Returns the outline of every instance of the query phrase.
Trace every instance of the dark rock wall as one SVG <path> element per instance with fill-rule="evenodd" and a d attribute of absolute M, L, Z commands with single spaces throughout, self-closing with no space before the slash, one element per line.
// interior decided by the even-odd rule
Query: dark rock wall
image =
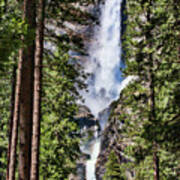
<path fill-rule="evenodd" d="M 121 95 L 120 99 L 117 101 L 112 103 L 111 106 L 111 113 L 106 127 L 104 131 L 102 132 L 101 149 L 96 165 L 96 174 L 97 180 L 102 180 L 106 170 L 105 164 L 107 163 L 108 157 L 111 151 L 114 150 L 118 158 L 119 162 L 119 163 L 126 162 L 127 162 L 127 160 L 124 156 L 123 158 L 123 150 L 126 145 L 122 143 L 119 143 L 122 138 L 123 138 L 121 135 L 121 127 L 123 123 L 119 121 L 118 117 L 122 111 L 121 112 L 121 107 L 123 100 L 123 95 Z"/>

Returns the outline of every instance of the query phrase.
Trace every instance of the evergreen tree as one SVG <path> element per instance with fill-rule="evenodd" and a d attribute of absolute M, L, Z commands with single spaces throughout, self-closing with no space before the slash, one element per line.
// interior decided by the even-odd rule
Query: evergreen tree
<path fill-rule="evenodd" d="M 36 45 L 35 58 L 34 77 L 34 93 L 33 112 L 33 122 L 32 137 L 32 141 L 31 154 L 32 152 L 31 159 L 31 174 L 30 179 L 33 180 L 38 180 L 39 178 L 39 158 L 40 138 L 40 130 L 41 112 L 41 102 L 42 82 L 42 73 L 43 57 L 43 53 L 44 49 L 43 45 L 44 41 L 44 27 L 45 7 L 45 1 L 43 0 L 39 0 L 37 3 L 37 8 L 36 14 L 37 12 L 37 19 L 36 38 Z"/>
<path fill-rule="evenodd" d="M 131 139 L 132 145 L 127 148 L 128 154 L 134 157 L 136 176 L 137 179 L 152 179 L 156 180 L 165 178 L 168 179 L 174 177 L 178 178 L 178 173 L 173 170 L 177 168 L 175 161 L 172 167 L 173 157 L 168 151 L 171 146 L 177 144 L 176 138 L 174 133 L 178 134 L 171 122 L 175 119 L 173 123 L 179 125 L 177 117 L 179 116 L 179 106 L 175 103 L 176 95 L 174 92 L 178 87 L 179 78 L 178 73 L 180 66 L 178 62 L 178 46 L 179 26 L 177 26 L 177 10 L 174 6 L 180 6 L 173 1 L 160 1 L 156 0 L 142 1 L 133 1 L 129 0 L 127 3 L 127 13 L 128 17 L 124 43 L 125 58 L 127 66 L 125 70 L 125 74 L 130 75 L 136 75 L 139 79 L 127 87 L 124 93 L 127 96 L 124 107 L 128 109 L 128 113 L 124 114 L 120 119 L 125 118 L 124 132 L 124 136 Z M 170 162 L 168 167 L 164 154 L 168 154 Z M 168 169 L 171 163 L 171 173 L 167 174 Z M 176 139 L 169 141 L 168 137 L 172 136 Z M 147 169 L 148 165 L 150 169 Z"/>
<path fill-rule="evenodd" d="M 35 27 L 36 29 L 35 21 L 36 17 L 35 16 L 35 1 L 24 0 L 23 5 L 23 20 L 27 23 L 28 27 L 26 35 L 22 37 L 23 45 L 26 47 L 22 47 L 20 51 L 19 62 L 21 67 L 19 67 L 20 75 L 20 92 L 19 109 L 20 107 L 19 114 L 19 159 L 18 163 L 19 167 L 18 166 L 19 172 L 19 178 L 23 180 L 27 179 L 28 180 L 30 179 L 30 172 L 31 150 L 31 144 L 32 126 L 33 94 L 33 86 L 34 78 L 33 80 L 34 68 L 34 61 L 35 45 L 34 47 L 35 39 Z"/>
<path fill-rule="evenodd" d="M 0 168 L 0 177 L 5 177 L 5 171 L 7 163 L 6 157 L 7 147 L 10 152 L 10 147 L 7 146 L 8 141 L 8 136 L 11 136 L 11 132 L 13 114 L 14 104 L 13 106 L 14 100 L 14 96 L 16 65 L 16 58 L 18 53 L 18 49 L 21 45 L 20 38 L 21 35 L 26 33 L 26 25 L 21 19 L 20 11 L 18 11 L 18 6 L 17 2 L 13 1 L 1 1 L 0 6 L 0 37 L 1 41 L 0 42 L 0 90 L 1 106 L 0 110 L 1 110 L 0 124 L 1 128 L 0 145 L 1 143 Z M 10 156 L 9 152 L 8 151 L 8 157 Z M 9 126 L 8 124 L 11 124 L 10 127 Z M 9 137 L 10 142 L 11 137 Z"/>
<path fill-rule="evenodd" d="M 120 169 L 120 164 L 118 160 L 117 156 L 114 151 L 111 151 L 110 155 L 109 153 L 108 162 L 106 164 L 106 172 L 103 178 L 105 180 L 124 180 L 124 178 L 122 176 Z"/>

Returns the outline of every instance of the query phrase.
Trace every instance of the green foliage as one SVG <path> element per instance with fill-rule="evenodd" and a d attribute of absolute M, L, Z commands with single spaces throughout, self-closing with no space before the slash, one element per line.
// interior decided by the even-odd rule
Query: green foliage
<path fill-rule="evenodd" d="M 80 75 L 81 75 L 77 69 L 77 62 L 70 61 L 68 54 L 59 47 L 57 51 L 51 56 L 46 56 L 46 61 L 44 64 L 45 68 L 43 74 L 44 74 L 43 85 L 43 106 L 42 104 L 43 112 L 41 134 L 41 162 L 40 177 L 47 179 L 66 179 L 70 173 L 75 172 L 76 168 L 76 161 L 80 155 L 80 151 L 79 146 L 80 140 L 78 134 L 78 126 L 74 120 L 74 117 L 78 109 L 76 104 L 76 100 L 80 97 L 77 90 L 77 87 L 82 88 L 83 82 L 79 79 Z"/>
<path fill-rule="evenodd" d="M 78 89 L 82 89 L 86 87 L 83 81 L 86 76 L 84 75 L 83 70 L 78 61 L 72 58 L 68 54 L 69 50 L 79 51 L 79 47 L 81 47 L 80 53 L 82 52 L 81 41 L 83 40 L 73 41 L 78 38 L 73 31 L 68 31 L 61 35 L 56 34 L 54 30 L 48 29 L 45 38 L 45 44 L 51 45 L 46 47 L 44 59 L 43 80 L 42 117 L 41 130 L 40 171 L 40 179 L 67 179 L 70 173 L 75 173 L 76 169 L 76 162 L 80 155 L 80 151 L 79 147 L 80 143 L 79 128 L 76 121 L 73 119 L 78 110 L 77 104 L 77 100 L 82 99 L 78 92 Z M 72 3 L 77 1 L 69 1 L 62 1 L 64 2 L 56 1 L 50 1 L 47 9 L 46 20 L 51 24 L 52 17 L 57 23 L 52 25 L 52 29 L 56 27 L 67 29 L 63 24 L 66 21 L 75 21 L 78 23 L 85 21 L 85 15 L 81 14 L 81 10 L 73 7 Z M 80 15 L 82 17 L 77 17 L 76 15 Z M 70 17 L 75 14 L 73 18 Z"/>
<path fill-rule="evenodd" d="M 106 164 L 106 169 L 105 176 L 104 174 L 103 180 L 124 180 L 123 176 L 122 176 L 119 162 L 117 156 L 113 150 L 112 150 L 110 154 L 109 153 L 108 162 Z"/>
<path fill-rule="evenodd" d="M 9 125 L 11 101 L 11 90 L 12 92 L 11 86 L 12 80 L 11 82 L 13 68 L 16 64 L 14 60 L 17 55 L 18 49 L 19 48 L 21 43 L 20 40 L 20 34 L 22 34 L 25 25 L 24 24 L 21 20 L 19 12 L 16 8 L 17 8 L 17 4 L 13 1 L 10 1 L 11 5 L 7 6 L 7 4 L 5 4 L 5 1 L 1 1 L 0 4 L 0 179 L 5 179 L 5 175 L 7 162 L 7 151 L 8 143 Z"/>
<path fill-rule="evenodd" d="M 2 71 L 5 65 L 6 67 L 8 63 L 12 63 L 8 61 L 13 58 L 11 57 L 17 56 L 18 50 L 21 44 L 22 44 L 20 38 L 21 40 L 20 36 L 23 34 L 26 34 L 27 30 L 27 25 L 22 21 L 20 12 L 18 8 L 19 8 L 16 2 L 12 1 L 12 4 L 5 8 L 7 9 L 6 12 L 2 11 L 0 12 L 2 13 L 0 16 L 1 17 L 0 24 L 0 71 Z M 0 6 L 0 10 L 2 7 L 3 6 Z"/>
<path fill-rule="evenodd" d="M 73 118 L 78 109 L 76 103 L 80 96 L 78 93 L 77 88 L 81 89 L 86 87 L 83 82 L 85 75 L 83 75 L 81 66 L 73 59 L 69 57 L 68 52 L 70 49 L 77 50 L 81 48 L 82 54 L 82 39 L 79 40 L 74 34 L 74 32 L 68 33 L 68 31 L 63 35 L 56 34 L 54 29 L 51 31 L 46 27 L 45 42 L 50 44 L 51 49 L 46 49 L 44 57 L 43 84 L 42 112 L 41 147 L 40 177 L 48 179 L 66 179 L 71 172 L 75 171 L 76 160 L 78 159 L 80 153 L 79 146 L 79 128 Z M 18 59 L 18 51 L 24 44 L 21 40 L 21 35 L 24 35 L 26 41 L 28 41 L 34 38 L 34 31 L 27 26 L 26 22 L 22 20 L 22 3 L 13 0 L 9 0 L 7 5 L 4 0 L 0 2 L 0 111 L 1 109 L 0 118 L 0 179 L 5 177 L 7 158 L 6 160 L 8 141 L 8 130 L 10 114 L 11 83 L 11 77 L 14 65 L 16 65 L 13 59 Z M 52 20 L 57 21 L 57 24 L 52 25 L 53 28 L 62 28 L 66 29 L 63 24 L 65 20 L 69 22 L 73 16 L 73 22 L 85 24 L 88 18 L 92 18 L 89 14 L 84 12 L 77 8 L 74 8 L 72 4 L 80 1 L 55 1 L 49 1 L 46 10 L 46 22 L 52 24 Z M 69 37 L 73 33 L 72 39 Z M 90 3 L 87 1 L 83 3 Z"/>
<path fill-rule="evenodd" d="M 5 177 L 6 161 L 6 157 L 8 142 L 7 134 L 8 128 L 8 121 L 10 114 L 10 110 L 9 112 L 10 106 L 10 98 L 9 98 L 11 94 L 10 83 L 10 78 L 6 77 L 1 77 L 0 80 L 0 177 Z"/>

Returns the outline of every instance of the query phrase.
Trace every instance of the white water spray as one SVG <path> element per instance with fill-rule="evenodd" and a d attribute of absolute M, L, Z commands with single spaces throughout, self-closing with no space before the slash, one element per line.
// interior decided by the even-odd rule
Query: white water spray
<path fill-rule="evenodd" d="M 88 87 L 89 93 L 84 93 L 85 103 L 91 110 L 93 114 L 97 117 L 98 113 L 102 110 L 106 108 L 112 101 L 118 98 L 121 90 L 123 89 L 122 84 L 127 84 L 131 78 L 124 79 L 127 82 L 122 82 L 123 79 L 121 75 L 120 67 L 123 67 L 123 63 L 121 60 L 121 33 L 120 35 L 121 29 L 121 0 L 106 0 L 104 6 L 103 4 L 101 12 L 100 25 L 98 29 L 95 33 L 95 41 L 91 46 L 89 50 L 90 57 L 90 61 L 86 65 L 86 72 L 92 74 L 88 81 Z"/>
<path fill-rule="evenodd" d="M 90 62 L 87 63 L 85 68 L 88 73 L 92 74 L 88 80 L 88 88 L 89 92 L 83 94 L 85 101 L 85 105 L 89 107 L 92 113 L 97 117 L 99 112 L 108 107 L 112 101 L 118 99 L 121 91 L 129 82 L 134 77 L 129 77 L 123 80 L 122 74 L 119 68 L 123 67 L 123 63 L 121 60 L 121 4 L 122 0 L 106 0 L 104 5 L 102 6 L 101 11 L 100 25 L 95 34 L 95 39 L 92 44 L 89 50 L 90 58 Z M 95 166 L 96 162 L 100 149 L 100 140 L 97 136 L 93 143 L 89 146 L 89 150 L 91 153 L 91 159 L 87 161 L 86 168 L 86 176 L 87 180 L 96 180 L 95 173 Z"/>

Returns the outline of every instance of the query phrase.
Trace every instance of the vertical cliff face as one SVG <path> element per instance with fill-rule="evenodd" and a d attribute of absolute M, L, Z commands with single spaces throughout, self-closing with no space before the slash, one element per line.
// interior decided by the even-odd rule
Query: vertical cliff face
<path fill-rule="evenodd" d="M 102 131 L 101 144 L 101 148 L 96 165 L 96 179 L 98 180 L 102 180 L 104 175 L 106 171 L 106 163 L 107 163 L 110 152 L 113 150 L 116 154 L 117 155 L 119 164 L 128 162 L 130 160 L 122 154 L 124 149 L 127 145 L 125 141 L 124 142 L 124 138 L 121 134 L 121 129 L 123 125 L 123 122 L 120 122 L 119 119 L 119 115 L 122 113 L 127 113 L 128 109 L 123 109 L 123 101 L 124 101 L 126 97 L 124 95 L 122 90 L 119 100 L 113 102 L 109 107 L 109 109 L 111 109 L 109 118 L 108 119 L 105 129 Z M 126 172 L 129 173 L 130 175 L 130 172 Z"/>

